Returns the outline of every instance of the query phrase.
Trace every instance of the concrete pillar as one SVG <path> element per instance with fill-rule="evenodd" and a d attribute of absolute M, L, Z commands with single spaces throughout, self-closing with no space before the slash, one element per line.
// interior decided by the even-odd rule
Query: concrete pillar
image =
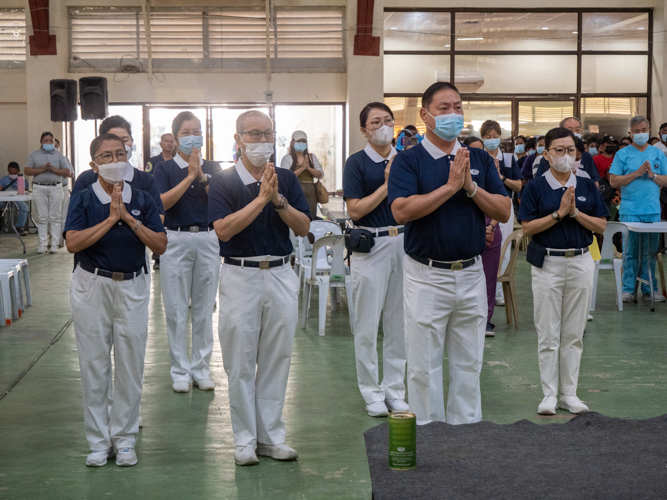
<path fill-rule="evenodd" d="M 666 37 L 664 31 L 667 24 L 667 0 L 661 2 L 657 2 L 653 15 L 653 61 L 651 61 L 653 69 L 652 77 L 651 106 L 651 121 L 652 135 L 658 136 L 660 123 L 667 122 L 667 99 L 664 98 L 667 94 L 667 81 L 664 77 L 663 71 L 667 66 L 667 52 L 664 48 Z"/>

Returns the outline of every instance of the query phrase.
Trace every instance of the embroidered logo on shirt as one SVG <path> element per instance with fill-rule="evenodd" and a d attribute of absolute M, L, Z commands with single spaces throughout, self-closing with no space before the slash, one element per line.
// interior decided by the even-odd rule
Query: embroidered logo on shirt
<path fill-rule="evenodd" d="M 131 214 L 135 216 L 139 216 L 141 214 L 140 210 L 135 209 L 131 211 Z"/>
<path fill-rule="evenodd" d="M 586 201 L 586 198 L 584 196 L 580 196 L 576 199 L 579 201 L 583 201 L 582 202 Z"/>
<path fill-rule="evenodd" d="M 479 170 L 475 169 L 471 169 L 470 171 L 471 175 L 479 175 Z"/>

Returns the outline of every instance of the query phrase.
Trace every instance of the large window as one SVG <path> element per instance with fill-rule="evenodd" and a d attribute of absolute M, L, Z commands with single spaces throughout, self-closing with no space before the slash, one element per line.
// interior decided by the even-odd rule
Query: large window
<path fill-rule="evenodd" d="M 489 118 L 502 122 L 503 135 L 543 134 L 566 116 L 581 115 L 588 133 L 610 133 L 620 127 L 620 109 L 650 114 L 652 9 L 612 9 L 593 12 L 588 9 L 503 9 L 483 13 L 476 9 L 440 9 L 386 8 L 384 18 L 384 78 L 385 100 L 397 115 L 397 127 L 416 121 L 419 128 L 422 124 L 415 107 L 419 97 L 430 84 L 439 81 L 454 82 L 461 92 L 466 106 L 466 135 L 478 132 L 477 121 Z"/>
<path fill-rule="evenodd" d="M 139 8 L 123 7 L 99 8 L 87 7 L 69 9 L 70 47 L 70 69 L 76 71 L 118 71 L 124 66 L 134 66 L 140 71 L 146 71 L 150 54 L 153 70 L 179 70 L 200 69 L 259 70 L 266 68 L 267 46 L 267 27 L 264 7 L 243 9 L 210 7 L 154 8 L 145 14 Z M 269 48 L 272 71 L 345 71 L 344 12 L 341 8 L 281 7 L 276 9 L 270 19 Z M 144 19 L 149 19 L 148 31 L 144 23 Z"/>
<path fill-rule="evenodd" d="M 24 9 L 0 9 L 0 69 L 16 69 L 25 68 L 26 54 L 26 38 L 25 15 Z"/>

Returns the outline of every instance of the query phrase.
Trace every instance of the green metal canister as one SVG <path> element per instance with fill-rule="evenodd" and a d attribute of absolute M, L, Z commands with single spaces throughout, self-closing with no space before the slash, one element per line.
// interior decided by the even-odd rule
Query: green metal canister
<path fill-rule="evenodd" d="M 408 470 L 416 468 L 416 414 L 408 412 L 396 412 L 389 414 L 389 468 L 396 470 Z"/>

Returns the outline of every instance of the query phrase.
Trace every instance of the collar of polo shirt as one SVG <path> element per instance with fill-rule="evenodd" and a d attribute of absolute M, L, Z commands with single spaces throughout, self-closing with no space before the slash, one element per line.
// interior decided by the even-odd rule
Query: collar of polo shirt
<path fill-rule="evenodd" d="M 432 157 L 436 160 L 443 158 L 444 156 L 448 156 L 448 154 L 444 152 L 437 147 L 425 136 L 421 144 Z M 462 147 L 458 140 L 455 140 L 453 149 L 449 155 L 456 155 L 457 151 Z"/>
<path fill-rule="evenodd" d="M 180 155 L 181 154 L 177 154 L 174 158 L 174 160 L 178 166 L 182 169 L 184 169 L 188 168 L 189 164 L 189 163 L 184 160 Z M 200 155 L 200 165 L 203 165 L 204 160 Z"/>
<path fill-rule="evenodd" d="M 241 159 L 235 163 L 235 168 L 244 185 L 248 185 L 263 181 L 263 177 L 258 181 L 250 174 L 243 163 Z"/>
<path fill-rule="evenodd" d="M 377 163 L 381 163 L 385 161 L 390 159 L 398 153 L 392 145 L 390 153 L 387 159 L 384 158 L 372 148 L 370 144 L 367 144 L 365 148 L 364 147 L 364 152 L 368 155 L 373 162 Z"/>
<path fill-rule="evenodd" d="M 554 190 L 562 189 L 563 188 L 576 187 L 577 184 L 576 175 L 570 175 L 567 182 L 563 186 L 559 181 L 555 179 L 550 169 L 544 175 L 550 187 Z"/>
<path fill-rule="evenodd" d="M 110 204 L 111 200 L 111 197 L 104 189 L 100 184 L 98 179 L 92 186 L 93 191 L 96 195 L 99 200 L 103 205 Z M 132 192 L 129 184 L 124 182 L 122 193 L 122 198 L 124 203 L 130 203 L 132 199 Z"/>

